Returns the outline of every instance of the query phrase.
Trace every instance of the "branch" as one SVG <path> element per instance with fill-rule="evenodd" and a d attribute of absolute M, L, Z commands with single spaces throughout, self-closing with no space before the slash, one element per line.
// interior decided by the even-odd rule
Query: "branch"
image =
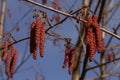
<path fill-rule="evenodd" d="M 100 28 L 101 30 L 115 37 L 120 40 L 120 36 L 113 33 L 103 28 Z"/>
<path fill-rule="evenodd" d="M 106 65 L 112 62 L 108 62 L 95 66 L 91 67 L 85 70 L 87 71 L 93 69 L 100 67 L 104 65 Z M 118 59 L 115 59 L 115 61 L 120 60 L 120 58 L 116 58 Z M 113 61 L 114 61 L 114 60 L 113 59 Z"/>
<path fill-rule="evenodd" d="M 6 4 L 6 0 L 2 0 L 1 3 L 2 1 L 2 6 L 0 7 L 2 7 L 0 20 L 0 45 L 2 43 L 3 31 L 4 22 L 5 16 L 5 12 Z"/>
<path fill-rule="evenodd" d="M 101 0 L 98 0 L 97 6 L 96 7 L 94 11 L 94 13 L 95 15 L 97 11 L 100 4 Z"/>
<path fill-rule="evenodd" d="M 60 35 L 58 35 L 55 33 L 50 33 L 46 32 L 47 35 L 52 36 L 59 39 L 64 40 L 68 39 Z M 26 37 L 24 38 L 23 38 L 19 40 L 17 40 L 7 46 L 12 46 L 10 45 L 15 44 L 28 39 L 31 37 Z M 5 48 L 3 47 L 1 48 L 0 49 L 1 50 Z"/>
<path fill-rule="evenodd" d="M 39 6 L 46 9 L 50 10 L 63 15 L 73 18 L 78 20 L 76 17 L 70 14 L 66 13 L 62 11 L 57 10 L 51 7 L 46 6 L 36 2 L 29 0 L 22 0 L 30 3 L 31 3 L 37 6 Z M 120 40 L 120 36 L 117 35 L 109 31 L 104 29 L 105 28 L 101 28 L 101 30 L 115 37 Z M 86 22 L 86 20 L 80 18 L 79 20 L 83 22 Z"/>
<path fill-rule="evenodd" d="M 105 9 L 106 0 L 102 0 L 101 3 L 100 12 L 99 13 L 98 22 L 100 23 L 102 15 L 103 15 L 104 7 Z"/>
<path fill-rule="evenodd" d="M 76 19 L 78 19 L 76 17 L 72 15 L 59 10 L 55 9 L 51 7 L 46 6 L 39 3 L 35 2 L 31 0 L 21 0 L 24 1 L 31 3 L 35 5 L 49 10 L 63 15 Z M 85 22 L 87 22 L 85 20 L 80 18 L 79 20 Z"/>
<path fill-rule="evenodd" d="M 0 24 L 0 49 L 2 46 L 2 42 L 3 34 L 3 30 L 5 17 L 6 4 L 6 0 L 1 0 L 2 3 L 0 4 L 2 4 L 1 9 Z M 0 63 L 1 61 L 2 51 L 0 51 Z M 1 67 L 1 66 L 0 65 L 0 67 Z"/>
<path fill-rule="evenodd" d="M 116 49 L 114 48 L 119 48 L 120 46 L 120 44 L 117 44 L 106 48 L 104 48 L 104 52 L 106 50 Z"/>

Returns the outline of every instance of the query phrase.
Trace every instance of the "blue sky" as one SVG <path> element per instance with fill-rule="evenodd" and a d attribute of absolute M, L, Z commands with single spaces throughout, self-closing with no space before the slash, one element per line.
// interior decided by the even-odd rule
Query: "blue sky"
<path fill-rule="evenodd" d="M 18 71 L 15 75 L 14 80 L 25 80 L 26 78 L 30 78 L 30 80 L 34 80 L 37 72 L 39 75 L 39 80 L 41 80 L 41 75 L 44 75 L 46 79 L 47 80 L 70 80 L 71 78 L 71 77 L 68 73 L 68 68 L 63 69 L 62 66 L 64 58 L 64 43 L 66 42 L 61 41 L 57 44 L 59 44 L 59 46 L 54 46 L 53 42 L 52 42 L 49 40 L 47 35 L 46 34 L 45 50 L 45 54 L 44 58 L 40 58 L 39 53 L 38 54 L 38 58 L 36 61 L 32 59 L 32 55 L 30 58 Z M 30 29 L 30 25 L 34 19 L 32 18 L 33 14 L 33 10 L 32 9 L 38 9 L 46 11 L 51 15 L 52 15 L 52 12 L 39 7 L 35 6 L 31 4 L 28 4 L 24 2 L 16 0 L 7 0 L 7 4 L 6 11 L 10 10 L 10 12 L 6 13 L 5 22 L 4 31 L 10 31 L 10 32 L 14 37 L 17 40 L 21 39 L 24 37 L 29 36 Z M 67 21 L 60 25 L 56 28 L 56 33 L 66 37 L 70 37 L 72 40 L 72 44 L 73 42 L 74 46 L 77 40 L 78 34 L 75 28 L 70 19 L 67 20 Z M 15 44 L 16 48 L 19 52 L 19 56 L 17 64 L 18 67 L 19 63 L 20 65 L 21 59 L 25 54 L 25 58 L 30 54 L 29 49 L 29 40 L 25 40 L 25 41 Z M 65 0 L 64 2 L 61 0 L 60 0 L 61 2 L 62 7 L 65 8 L 62 10 L 65 10 L 75 1 L 71 0 Z M 110 31 L 112 27 L 116 26 L 119 21 L 120 23 L 120 18 L 118 15 L 119 19 L 118 21 L 111 20 L 109 24 L 106 26 L 111 26 L 106 28 Z M 90 71 L 87 74 L 86 80 L 90 80 L 88 79 L 93 78 L 97 75 Z M 75 9 L 75 11 L 78 7 L 82 7 L 82 5 L 81 1 L 78 1 L 78 2 L 73 9 Z M 114 38 L 113 42 L 110 44 L 115 44 L 120 43 L 120 41 Z M 96 53 L 95 57 L 97 60 L 100 56 L 101 55 L 97 54 Z M 8 13 L 10 13 L 12 14 L 12 18 L 8 17 Z M 88 64 L 91 66 L 96 65 L 92 62 Z M 93 11 L 96 4 L 94 3 L 93 7 L 92 5 L 92 9 Z M 118 13 L 116 13 L 115 17 L 112 18 L 116 18 L 120 10 L 118 10 Z M 23 19 L 22 17 L 27 13 L 29 13 Z M 107 41 L 110 36 L 107 36 L 107 38 L 105 40 L 106 43 Z M 11 30 L 15 25 L 15 29 L 11 31 Z M 16 28 L 19 28 L 19 30 L 17 33 Z M 46 5 L 50 6 L 50 2 Z M 120 29 L 118 32 L 119 36 L 120 34 Z M 95 70 L 99 72 L 99 69 L 95 69 Z M 41 0 L 36 0 L 39 2 L 41 2 Z M 31 9 L 30 9 L 30 5 L 33 8 Z M 17 22 L 19 22 L 20 23 L 16 25 Z M 7 77 L 5 76 L 4 76 L 5 78 Z M 0 5 L 1 7 L 1 3 Z M 26 53 L 25 51 L 26 49 Z M 116 79 L 115 77 L 114 79 Z M 22 18 L 22 21 L 21 19 Z"/>

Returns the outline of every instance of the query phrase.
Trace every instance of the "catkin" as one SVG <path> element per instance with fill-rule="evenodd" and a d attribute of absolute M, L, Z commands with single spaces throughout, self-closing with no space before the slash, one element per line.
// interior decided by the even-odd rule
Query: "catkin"
<path fill-rule="evenodd" d="M 63 68 L 65 68 L 67 66 L 69 59 L 70 48 L 70 44 L 68 43 L 64 46 L 66 46 L 65 49 L 65 55 L 64 59 Z"/>
<path fill-rule="evenodd" d="M 35 41 L 37 45 L 38 45 L 40 37 L 40 29 L 41 25 L 40 27 L 41 19 L 39 16 L 38 19 L 36 21 L 35 34 Z"/>
<path fill-rule="evenodd" d="M 93 30 L 94 30 L 93 26 L 92 25 L 92 18 L 90 16 L 85 24 L 86 30 L 86 35 L 85 39 L 86 45 L 86 50 L 87 54 L 86 55 L 89 59 L 91 62 L 94 58 L 94 55 L 96 51 L 96 43 L 95 34 Z"/>
<path fill-rule="evenodd" d="M 44 49 L 45 37 L 46 24 L 45 22 L 42 22 L 41 26 L 40 37 L 40 56 L 43 57 L 44 55 Z"/>
<path fill-rule="evenodd" d="M 11 52 L 9 52 L 6 59 L 5 64 L 5 71 L 8 77 L 11 77 L 10 69 L 9 64 L 10 66 L 11 56 Z"/>
<path fill-rule="evenodd" d="M 42 4 L 46 4 L 47 2 L 47 0 L 42 0 Z"/>
<path fill-rule="evenodd" d="M 115 53 L 114 52 L 113 55 L 112 54 L 113 58 L 114 65 L 116 62 L 115 63 L 116 59 L 115 61 L 116 57 Z"/>
<path fill-rule="evenodd" d="M 34 22 L 31 24 L 31 26 L 30 39 L 30 51 L 33 55 L 33 59 L 36 59 L 36 55 L 37 53 L 36 48 L 37 44 L 36 46 L 35 35 L 35 28 L 36 26 Z"/>
<path fill-rule="evenodd" d="M 35 38 L 34 36 L 35 42 L 35 46 L 33 54 L 33 59 L 36 59 L 37 58 L 37 54 L 38 46 L 40 38 L 40 28 L 41 18 L 39 16 L 36 21 L 35 28 Z"/>
<path fill-rule="evenodd" d="M 113 58 L 112 60 L 112 54 L 108 54 L 108 61 L 111 62 L 112 62 Z"/>
<path fill-rule="evenodd" d="M 4 43 L 4 50 L 2 55 L 2 59 L 4 62 L 7 56 L 6 55 L 6 51 L 7 53 L 9 41 L 7 39 Z"/>
<path fill-rule="evenodd" d="M 35 23 L 34 21 L 31 25 L 30 39 L 30 51 L 33 55 L 33 59 L 36 59 L 37 57 L 37 51 L 39 42 L 40 30 L 40 24 L 41 20 L 42 19 L 38 18 Z"/>
<path fill-rule="evenodd" d="M 30 52 L 33 53 L 35 49 L 36 44 L 35 43 L 35 23 L 34 22 L 32 23 L 30 29 L 31 27 L 30 36 Z"/>
<path fill-rule="evenodd" d="M 95 27 L 96 40 L 97 44 L 95 45 L 97 45 L 98 53 L 102 53 L 103 51 L 104 45 L 102 40 L 100 31 L 100 27 L 97 21 L 97 17 L 95 15 L 93 18 L 93 24 L 92 22 L 94 29 Z"/>
<path fill-rule="evenodd" d="M 18 51 L 16 49 L 15 52 L 11 61 L 10 68 L 11 77 L 13 77 L 14 76 L 14 72 L 17 60 L 18 55 Z"/>
<path fill-rule="evenodd" d="M 75 62 L 75 48 L 72 48 L 69 55 L 69 66 L 68 70 L 69 74 L 72 74 L 73 69 Z"/>

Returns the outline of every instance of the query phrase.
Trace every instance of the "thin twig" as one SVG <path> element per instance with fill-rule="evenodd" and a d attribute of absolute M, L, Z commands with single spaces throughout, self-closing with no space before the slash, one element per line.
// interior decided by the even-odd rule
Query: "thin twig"
<path fill-rule="evenodd" d="M 86 71 L 93 69 L 100 67 L 104 65 L 106 65 L 112 62 L 108 62 L 95 66 L 91 67 L 85 70 L 88 70 Z M 115 61 L 120 60 L 120 58 L 116 58 L 118 59 L 115 59 Z"/>
<path fill-rule="evenodd" d="M 113 45 L 109 47 L 103 49 L 106 50 L 110 50 L 116 48 L 120 48 L 120 44 L 115 44 L 117 45 Z"/>
<path fill-rule="evenodd" d="M 98 0 L 97 6 L 96 7 L 94 11 L 94 13 L 95 15 L 99 7 L 101 0 Z"/>
<path fill-rule="evenodd" d="M 101 0 L 101 5 L 99 14 L 98 19 L 99 24 L 100 23 L 103 13 L 105 7 L 106 1 L 107 0 Z"/>

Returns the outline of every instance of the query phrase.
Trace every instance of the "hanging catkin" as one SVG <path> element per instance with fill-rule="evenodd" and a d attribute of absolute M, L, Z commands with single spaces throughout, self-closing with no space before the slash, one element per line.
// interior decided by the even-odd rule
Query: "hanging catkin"
<path fill-rule="evenodd" d="M 43 57 L 44 55 L 44 49 L 45 37 L 46 24 L 45 22 L 42 22 L 41 26 L 40 37 L 40 56 Z"/>
<path fill-rule="evenodd" d="M 102 40 L 100 31 L 100 27 L 97 21 L 97 16 L 94 16 L 93 19 L 93 24 L 92 22 L 94 29 L 95 27 L 95 32 L 96 36 L 95 34 L 96 38 L 96 41 L 97 45 L 98 53 L 102 53 L 103 51 L 104 45 Z"/>
<path fill-rule="evenodd" d="M 40 29 L 41 25 L 40 27 L 41 19 L 39 16 L 36 21 L 35 34 L 35 41 L 37 45 L 38 45 L 40 37 Z"/>
<path fill-rule="evenodd" d="M 39 29 L 40 29 L 40 24 L 39 23 L 40 23 L 41 20 L 40 20 L 40 18 L 37 19 L 36 22 L 34 22 L 31 24 L 31 32 L 30 32 L 30 52 L 33 54 L 33 59 L 36 59 L 37 58 L 37 49 L 38 49 L 38 44 L 39 44 L 39 36 L 40 36 L 40 30 Z M 39 24 L 39 25 L 38 24 Z"/>
<path fill-rule="evenodd" d="M 115 61 L 116 57 L 115 53 L 113 53 L 113 54 L 113 61 L 115 65 L 116 61 L 115 63 L 116 59 Z"/>
<path fill-rule="evenodd" d="M 18 55 L 18 51 L 16 49 L 15 52 L 11 61 L 10 68 L 11 77 L 13 77 L 14 76 L 14 72 L 17 60 Z"/>
<path fill-rule="evenodd" d="M 85 39 L 86 43 L 86 55 L 89 59 L 91 62 L 94 58 L 94 55 L 96 51 L 96 42 L 95 35 L 93 29 L 94 31 L 92 24 L 92 18 L 90 16 L 85 24 L 86 30 L 86 35 Z"/>
<path fill-rule="evenodd" d="M 6 59 L 5 64 L 5 71 L 7 76 L 10 77 L 11 77 L 10 69 L 9 64 L 10 66 L 11 56 L 11 52 L 9 52 Z"/>
<path fill-rule="evenodd" d="M 4 43 L 4 50 L 2 55 L 2 59 L 4 62 L 7 56 L 6 55 L 6 51 L 7 53 L 9 41 L 7 39 Z"/>
<path fill-rule="evenodd" d="M 65 55 L 64 60 L 63 67 L 64 69 L 67 65 L 69 61 L 70 48 L 70 43 L 68 42 L 65 46 Z"/>
<path fill-rule="evenodd" d="M 34 21 L 31 25 L 30 30 L 31 28 L 30 35 L 30 51 L 32 54 L 35 50 L 36 45 L 35 42 L 35 24 Z"/>
<path fill-rule="evenodd" d="M 72 74 L 73 69 L 75 62 L 75 48 L 72 48 L 69 55 L 69 66 L 68 70 L 69 74 Z"/>
<path fill-rule="evenodd" d="M 40 28 L 41 18 L 39 16 L 36 21 L 35 28 L 35 49 L 33 53 L 33 59 L 36 59 L 37 57 L 37 53 L 38 47 L 40 36 Z"/>
<path fill-rule="evenodd" d="M 47 0 L 42 0 L 42 3 L 43 5 L 47 3 Z"/>

